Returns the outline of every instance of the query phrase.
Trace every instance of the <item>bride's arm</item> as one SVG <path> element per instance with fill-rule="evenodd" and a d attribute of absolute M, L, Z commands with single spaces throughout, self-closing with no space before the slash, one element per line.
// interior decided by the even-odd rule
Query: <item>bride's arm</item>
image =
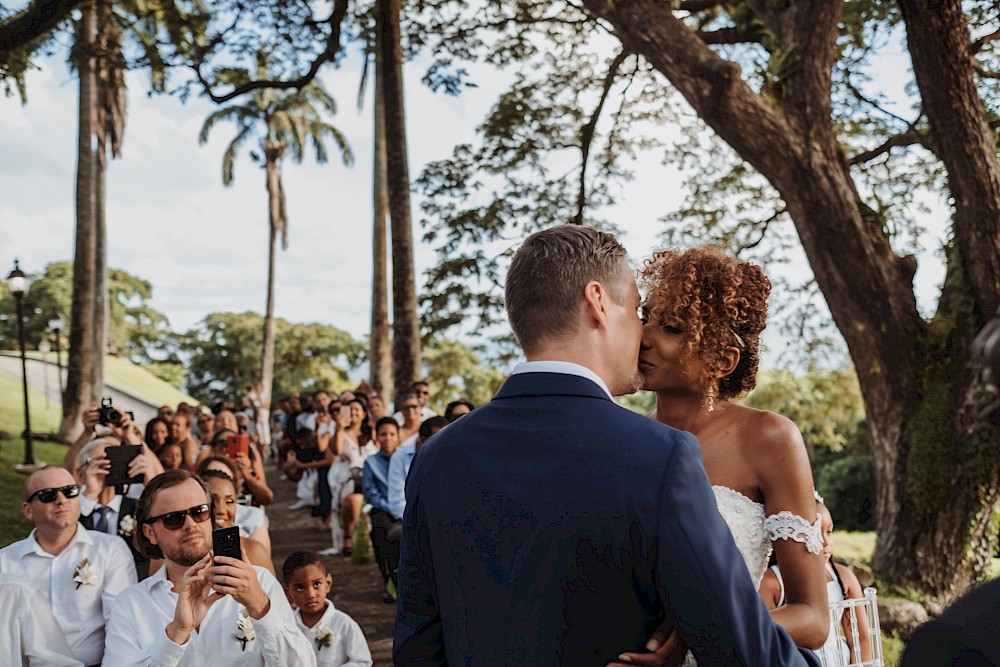
<path fill-rule="evenodd" d="M 793 422 L 777 414 L 764 412 L 748 437 L 755 447 L 756 470 L 765 504 L 766 524 L 770 531 L 775 553 L 785 587 L 786 604 L 772 612 L 772 618 L 788 632 L 797 645 L 809 648 L 817 648 L 823 645 L 829 634 L 829 615 L 824 571 L 821 553 L 822 539 L 818 524 L 812 474 L 806 450 L 801 435 Z"/>

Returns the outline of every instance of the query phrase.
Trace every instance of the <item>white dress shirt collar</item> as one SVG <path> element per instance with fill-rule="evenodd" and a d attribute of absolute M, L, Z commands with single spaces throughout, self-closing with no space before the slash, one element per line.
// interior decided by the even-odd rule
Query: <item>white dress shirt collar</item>
<path fill-rule="evenodd" d="M 48 552 L 38 543 L 36 535 L 38 529 L 32 529 L 31 533 L 24 541 L 21 546 L 18 555 L 22 558 L 30 554 L 51 558 L 55 558 L 57 556 Z M 75 545 L 79 543 L 89 545 L 93 545 L 93 540 L 86 529 L 81 524 L 77 523 L 75 529 L 75 534 L 63 551 L 69 550 Z"/>
<path fill-rule="evenodd" d="M 611 394 L 604 380 L 592 370 L 584 366 L 570 362 L 551 360 L 529 361 L 518 364 L 513 371 L 512 375 L 525 373 L 540 372 L 565 374 L 578 376 L 590 380 L 596 384 L 611 398 Z"/>

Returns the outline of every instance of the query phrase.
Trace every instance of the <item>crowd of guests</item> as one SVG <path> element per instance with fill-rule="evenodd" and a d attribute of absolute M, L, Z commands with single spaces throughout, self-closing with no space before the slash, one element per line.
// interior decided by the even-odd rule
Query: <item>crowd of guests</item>
<path fill-rule="evenodd" d="M 210 411 L 192 405 L 163 406 L 141 431 L 128 413 L 107 404 L 84 411 L 82 435 L 68 447 L 62 466 L 46 466 L 30 474 L 24 485 L 23 513 L 35 527 L 26 538 L 0 550 L 0 664 L 70 666 L 235 664 L 248 665 L 372 665 L 371 656 L 361 627 L 327 598 L 333 582 L 319 554 L 299 550 L 286 558 L 280 569 L 282 584 L 276 579 L 266 508 L 275 499 L 264 470 L 268 460 L 281 469 L 279 483 L 297 484 L 298 507 L 310 507 L 326 524 L 335 542 L 325 553 L 351 555 L 354 539 L 370 540 L 385 585 L 384 600 L 394 601 L 404 477 L 417 447 L 448 423 L 430 410 L 428 384 L 420 381 L 396 401 L 397 415 L 388 415 L 384 401 L 364 383 L 355 391 L 335 395 L 325 391 L 283 397 L 273 415 L 260 385 L 248 387 L 240 403 L 215 403 Z M 239 558 L 215 553 L 214 532 L 237 528 Z M 449 404 L 447 414 L 455 419 L 473 408 L 467 401 Z M 368 515 L 369 534 L 355 534 L 362 511 Z"/>

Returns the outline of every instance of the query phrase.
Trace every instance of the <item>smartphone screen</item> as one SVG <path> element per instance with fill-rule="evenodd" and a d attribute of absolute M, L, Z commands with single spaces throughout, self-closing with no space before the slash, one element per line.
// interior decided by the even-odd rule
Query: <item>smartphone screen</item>
<path fill-rule="evenodd" d="M 141 475 L 133 477 L 129 476 L 128 469 L 131 462 L 142 453 L 142 447 L 138 445 L 130 445 L 124 444 L 119 446 L 110 446 L 105 449 L 105 453 L 110 463 L 109 471 L 105 481 L 105 485 L 118 487 L 135 483 L 140 483 L 144 480 Z"/>
<path fill-rule="evenodd" d="M 241 558 L 241 552 L 239 528 L 236 525 L 228 528 L 221 528 L 213 530 L 213 549 L 214 557 L 224 556 L 239 559 Z"/>

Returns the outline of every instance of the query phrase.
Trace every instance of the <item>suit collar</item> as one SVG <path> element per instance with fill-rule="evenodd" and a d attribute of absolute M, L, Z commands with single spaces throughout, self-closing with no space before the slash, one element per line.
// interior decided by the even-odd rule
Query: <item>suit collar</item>
<path fill-rule="evenodd" d="M 611 400 L 608 394 L 595 382 L 581 376 L 562 373 L 544 372 L 523 372 L 511 376 L 506 380 L 498 392 L 495 398 L 499 399 L 521 397 L 561 395 L 567 395 L 589 397 L 607 400 Z"/>

